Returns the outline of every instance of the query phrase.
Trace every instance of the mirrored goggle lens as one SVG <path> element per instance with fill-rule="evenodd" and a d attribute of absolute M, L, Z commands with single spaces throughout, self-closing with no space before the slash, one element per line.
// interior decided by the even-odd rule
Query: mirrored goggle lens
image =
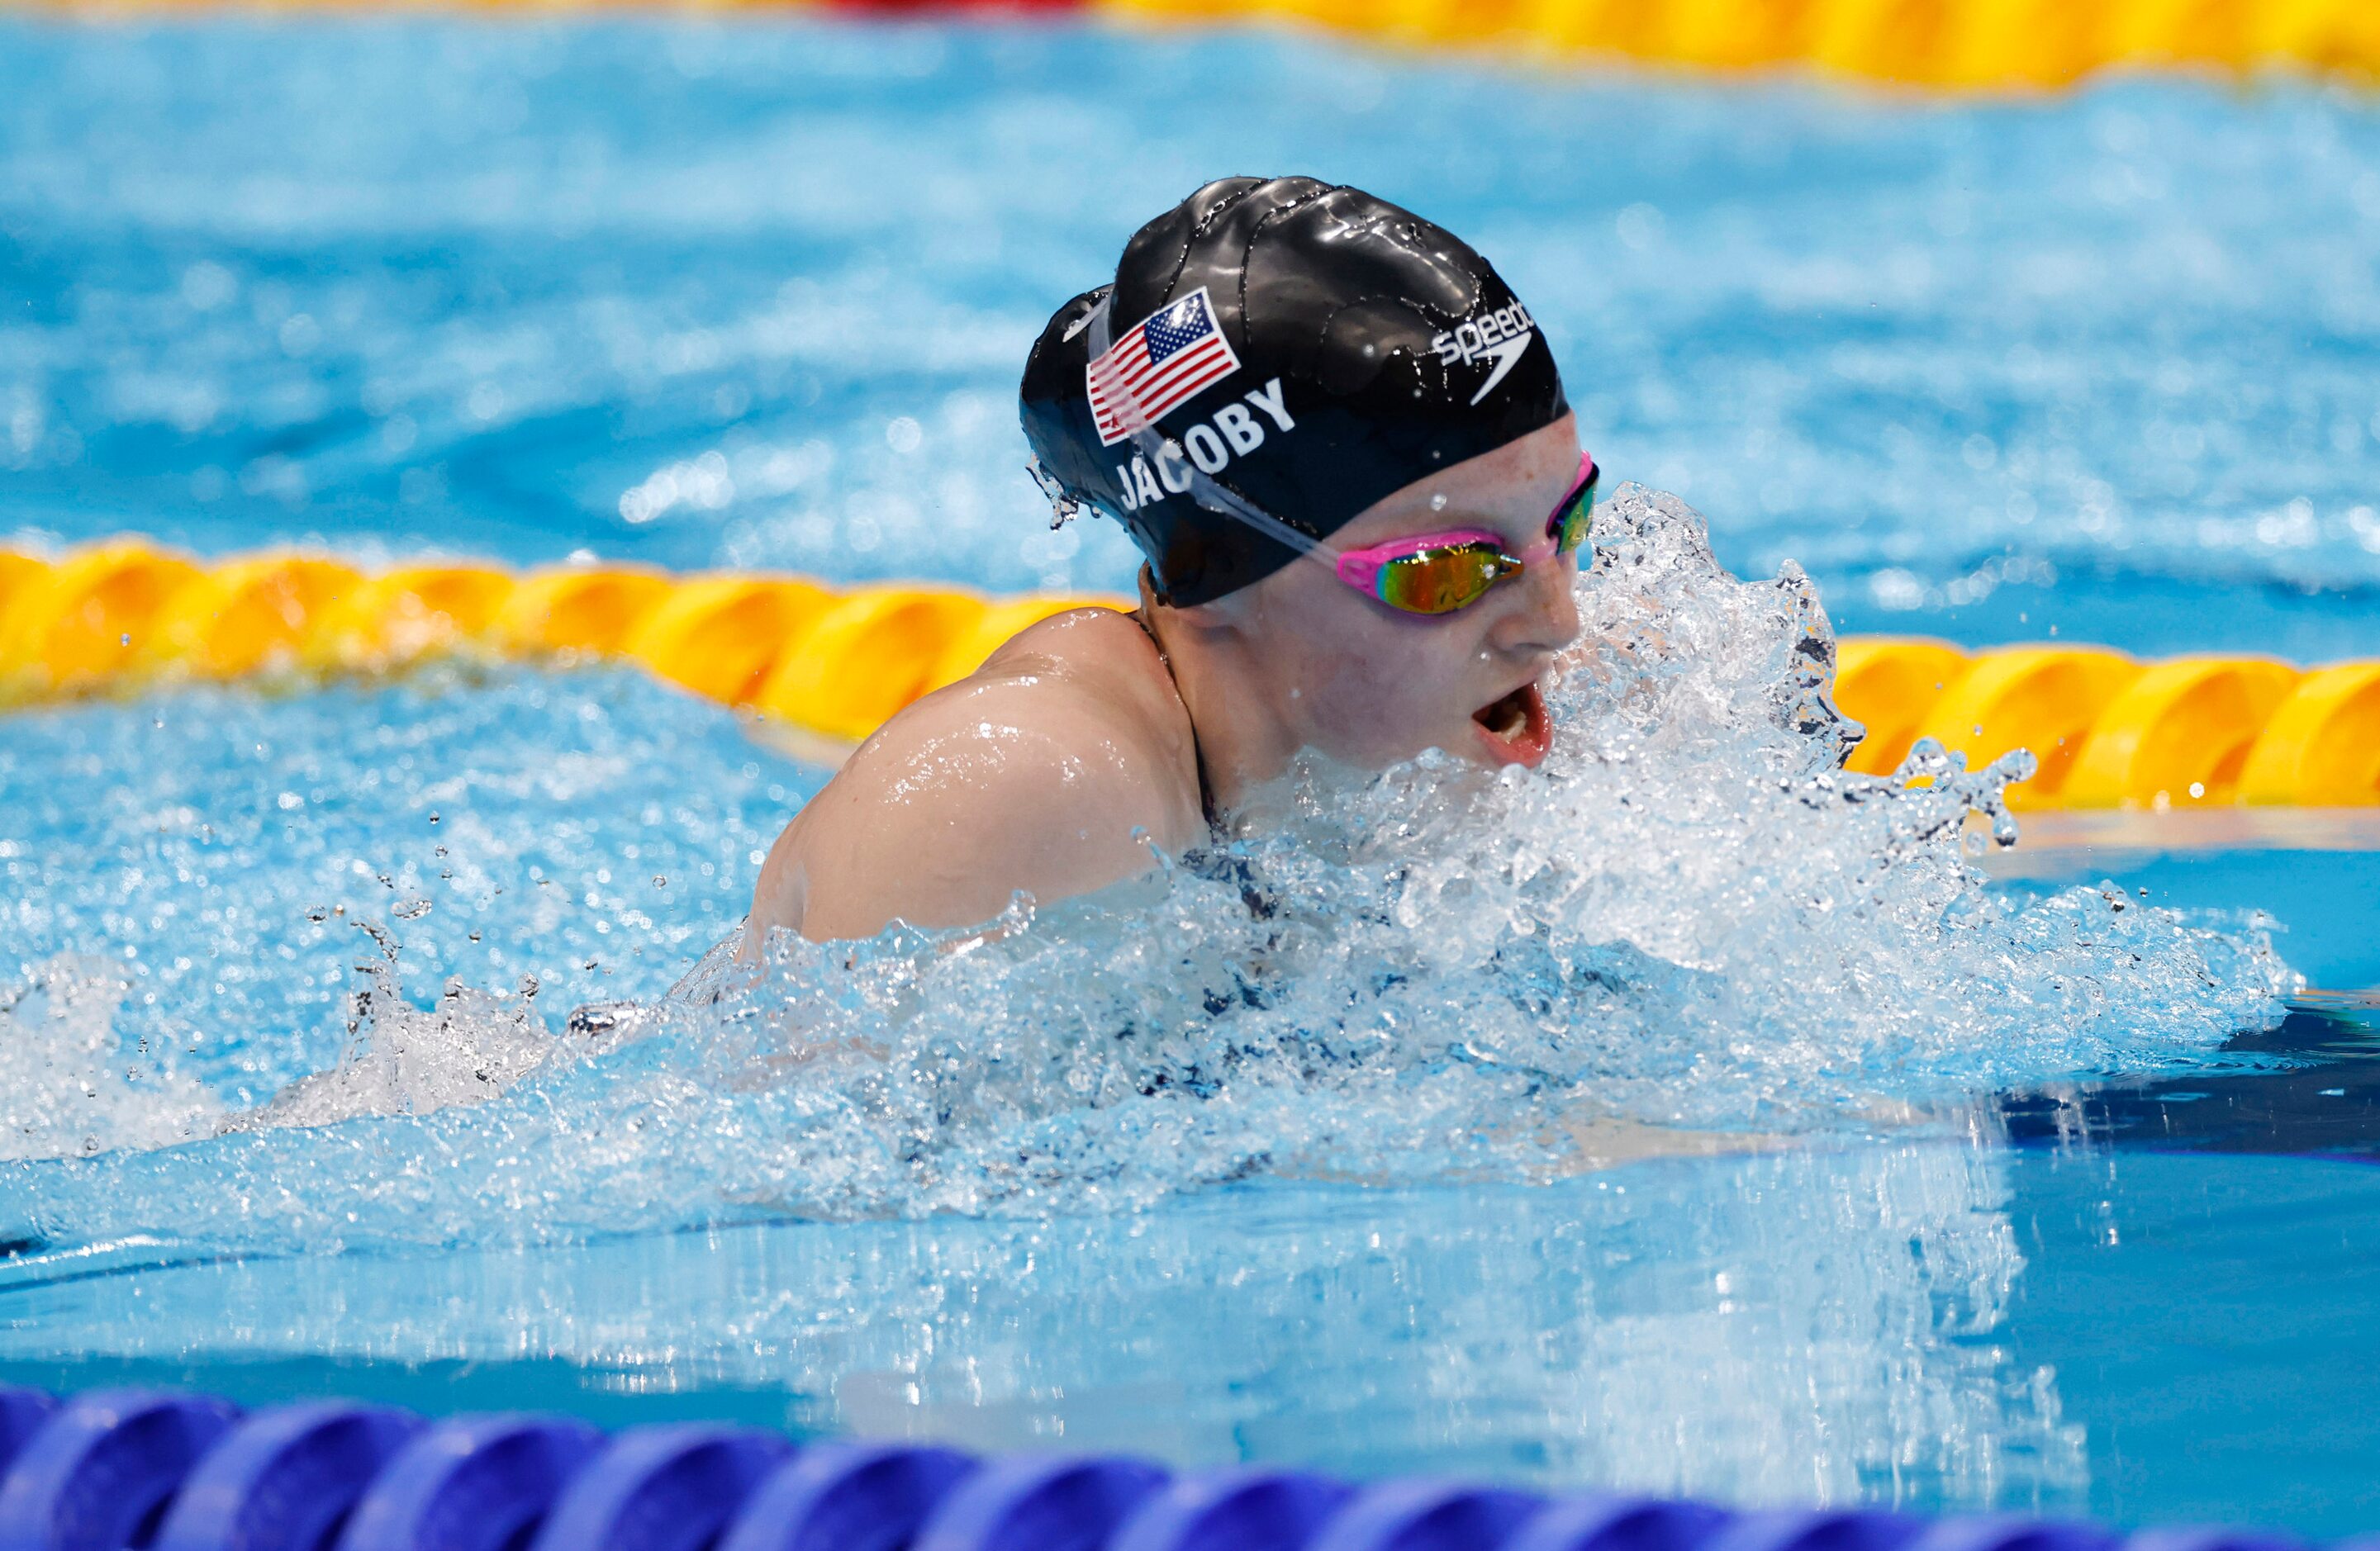
<path fill-rule="evenodd" d="M 1591 510 L 1599 477 L 1599 468 L 1591 468 L 1586 479 L 1557 512 L 1548 530 L 1557 539 L 1559 552 L 1565 554 L 1573 553 L 1585 541 L 1591 527 Z"/>
<path fill-rule="evenodd" d="M 1380 567 L 1376 585 L 1380 600 L 1405 612 L 1432 614 L 1451 612 L 1475 600 L 1504 576 L 1520 567 L 1491 545 L 1466 544 L 1423 551 L 1389 561 Z"/>

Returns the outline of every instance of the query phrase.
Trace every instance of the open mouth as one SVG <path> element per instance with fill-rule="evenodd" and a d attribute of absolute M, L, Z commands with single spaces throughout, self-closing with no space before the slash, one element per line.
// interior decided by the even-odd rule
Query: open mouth
<path fill-rule="evenodd" d="M 1491 757 L 1499 763 L 1536 767 L 1551 748 L 1551 721 L 1537 684 L 1533 681 L 1473 712 L 1473 719 Z"/>

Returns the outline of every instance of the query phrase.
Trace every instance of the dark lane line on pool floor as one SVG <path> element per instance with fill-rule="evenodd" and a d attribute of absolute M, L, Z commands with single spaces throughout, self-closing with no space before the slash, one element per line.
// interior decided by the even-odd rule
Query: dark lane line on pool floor
<path fill-rule="evenodd" d="M 2031 1147 L 2116 1147 L 2192 1152 L 2324 1156 L 2380 1162 L 2380 991 L 2311 994 L 2292 1001 L 2288 1016 L 2273 1029 L 2236 1036 L 2213 1058 L 2237 1060 L 2234 1069 L 2212 1066 L 2183 1072 L 2052 1086 L 2001 1096 L 1998 1102 L 2010 1145 Z"/>

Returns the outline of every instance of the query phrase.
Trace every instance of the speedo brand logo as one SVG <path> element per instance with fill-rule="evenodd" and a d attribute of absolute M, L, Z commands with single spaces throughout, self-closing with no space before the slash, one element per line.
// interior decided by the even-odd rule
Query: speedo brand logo
<path fill-rule="evenodd" d="M 1470 365 L 1483 357 L 1493 358 L 1494 368 L 1469 402 L 1475 406 L 1481 402 L 1512 369 L 1534 339 L 1534 321 L 1524 306 L 1518 301 L 1460 324 L 1453 330 L 1440 333 L 1432 339 L 1432 345 L 1445 366 Z"/>
<path fill-rule="evenodd" d="M 1190 491 L 1193 467 L 1210 476 L 1220 472 L 1232 462 L 1261 448 L 1268 437 L 1267 421 L 1275 434 L 1292 431 L 1297 424 L 1286 407 L 1281 380 L 1276 376 L 1260 388 L 1242 394 L 1244 402 L 1224 403 L 1208 420 L 1192 426 L 1176 441 L 1168 438 L 1152 455 L 1135 455 L 1128 465 L 1116 466 L 1117 481 L 1127 511 Z"/>

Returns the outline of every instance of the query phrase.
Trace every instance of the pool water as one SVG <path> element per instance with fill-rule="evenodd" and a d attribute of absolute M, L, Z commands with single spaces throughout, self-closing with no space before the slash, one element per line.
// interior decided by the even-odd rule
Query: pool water
<path fill-rule="evenodd" d="M 170 1377 L 255 1400 L 341 1388 L 431 1407 L 557 1405 L 611 1418 L 730 1413 L 799 1428 L 1644 1487 L 1761 1502 L 1876 1501 L 2372 1530 L 2374 1228 L 2380 864 L 2358 849 L 2175 850 L 2154 831 L 1998 857 L 1985 885 L 1912 818 L 1945 797 L 1814 813 L 1746 780 L 1815 757 L 1749 712 L 1789 678 L 1797 591 L 1729 585 L 1657 523 L 1675 596 L 1726 649 L 1669 671 L 1713 711 L 1701 758 L 1585 690 L 1577 726 L 1678 776 L 1623 817 L 1537 787 L 1489 794 L 1551 827 L 1543 854 L 1454 826 L 1439 876 L 1392 854 L 1263 946 L 1308 978 L 1199 998 L 1257 956 L 1205 884 L 1071 920 L 1089 959 L 1035 933 L 943 962 L 897 942 L 692 1007 L 668 993 L 741 916 L 763 847 L 825 775 L 760 748 L 726 715 L 623 670 L 436 672 L 288 698 L 215 691 L 17 714 L 0 724 L 1 1381 Z M 1784 82 L 1720 86 L 1401 59 L 1289 36 L 710 21 L 55 23 L 1 23 L 0 539 L 62 545 L 131 527 L 211 554 L 296 539 L 352 552 L 603 557 L 1026 587 L 1120 588 L 1129 551 L 1103 524 L 1048 529 L 1009 408 L 1023 349 L 1051 306 L 1096 280 L 1133 225 L 1210 175 L 1291 168 L 1366 185 L 1471 235 L 1531 298 L 1605 466 L 1693 501 L 1736 575 L 1806 566 L 1836 628 L 2327 657 L 2380 652 L 2380 117 L 2367 98 L 2303 82 L 2118 81 L 2053 103 L 1910 103 Z M 938 1011 L 892 1063 L 916 1091 L 771 1066 L 772 1003 L 871 1037 L 907 995 Z M 1060 1022 L 1099 1002 L 1196 1026 L 1148 1054 L 1111 1055 Z M 1160 918 L 1206 957 L 1190 981 L 1122 964 Z M 1611 1108 L 1576 1145 L 1504 1134 L 1500 1117 L 1567 1123 L 1581 1092 Z M 214 1131 L 318 1072 L 302 1129 Z M 1406 1023 L 1388 1051 L 1318 999 L 1353 988 Z M 1414 951 L 1393 911 L 1421 903 L 1447 946 Z M 1436 773 L 1360 811 L 1426 813 Z"/>

